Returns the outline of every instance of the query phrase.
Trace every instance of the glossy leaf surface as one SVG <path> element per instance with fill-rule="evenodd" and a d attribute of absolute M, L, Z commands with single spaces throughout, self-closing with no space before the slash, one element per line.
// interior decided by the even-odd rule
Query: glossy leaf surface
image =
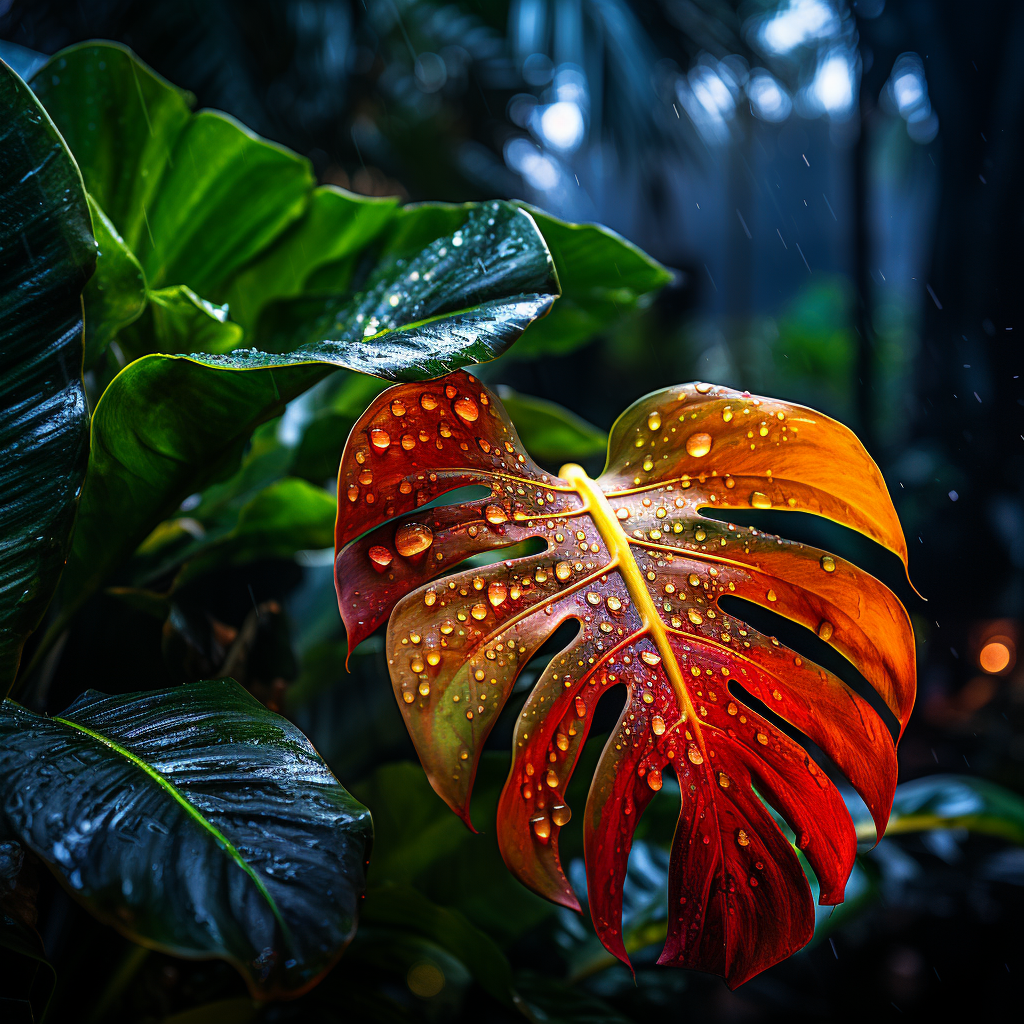
<path fill-rule="evenodd" d="M 397 380 L 432 376 L 499 354 L 554 302 L 556 285 L 544 242 L 527 214 L 499 202 L 476 208 L 465 228 L 432 242 L 411 262 L 393 262 L 353 302 L 335 336 L 277 356 L 249 349 L 208 356 L 147 355 L 129 364 L 104 391 L 92 419 L 93 447 L 73 546 L 60 592 L 63 615 L 68 616 L 159 522 L 171 516 L 185 497 L 224 477 L 235 465 L 255 426 L 282 412 L 287 402 L 339 367 Z M 213 317 L 186 297 L 197 317 Z M 234 327 L 212 319 L 216 328 Z"/>
<path fill-rule="evenodd" d="M 6 694 L 17 672 L 25 637 L 37 625 L 54 591 L 65 560 L 88 451 L 88 415 L 81 376 L 83 355 L 82 292 L 97 259 L 85 193 L 78 170 L 55 128 L 31 92 L 6 64 L 0 62 L 0 383 L 0 694 Z"/>
<path fill-rule="evenodd" d="M 224 958 L 241 970 L 255 996 L 290 995 L 307 989 L 328 969 L 352 937 L 371 832 L 369 813 L 343 789 L 302 734 L 288 721 L 270 712 L 231 679 L 116 697 L 87 691 L 59 717 L 41 717 L 8 700 L 0 708 L 0 779 L 3 783 L 0 830 L 40 856 L 74 898 L 135 941 L 183 956 Z"/>
<path fill-rule="evenodd" d="M 470 790 L 480 752 L 522 666 L 563 621 L 577 620 L 579 635 L 543 672 L 516 723 L 513 766 L 498 808 L 498 834 L 506 864 L 521 881 L 559 904 L 579 906 L 558 860 L 558 834 L 571 815 L 564 793 L 600 699 L 608 689 L 623 683 L 627 702 L 597 766 L 583 818 L 591 913 L 601 942 L 622 960 L 621 903 L 626 861 L 636 823 L 671 769 L 680 781 L 682 806 L 671 857 L 668 941 L 660 962 L 712 971 L 736 986 L 808 942 L 814 918 L 810 889 L 795 852 L 762 800 L 783 816 L 819 880 L 821 903 L 839 903 L 857 851 L 854 826 L 837 788 L 801 746 L 755 709 L 762 705 L 823 749 L 863 797 L 881 834 L 897 782 L 891 733 L 869 703 L 841 680 L 722 610 L 722 596 L 743 597 L 811 629 L 852 661 L 905 727 L 916 691 L 912 637 L 906 613 L 891 591 L 856 567 L 823 551 L 699 515 L 701 509 L 800 509 L 858 529 L 906 559 L 902 532 L 877 468 L 849 430 L 811 410 L 699 383 L 660 391 L 635 403 L 612 427 L 606 471 L 596 482 L 570 464 L 555 478 L 531 462 L 498 400 L 466 373 L 439 381 L 391 388 L 378 397 L 353 429 L 340 468 L 335 579 L 351 648 L 388 618 L 388 662 L 398 703 L 432 786 L 468 824 Z M 533 539 L 544 541 L 543 552 L 436 579 L 473 554 Z M 492 493 L 481 501 L 416 511 L 439 494 L 466 485 L 484 485 Z"/>

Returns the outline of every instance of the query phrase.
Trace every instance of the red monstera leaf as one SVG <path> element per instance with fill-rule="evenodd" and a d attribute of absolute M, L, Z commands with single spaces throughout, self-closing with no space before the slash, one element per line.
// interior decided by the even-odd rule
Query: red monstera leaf
<path fill-rule="evenodd" d="M 604 946 L 628 964 L 621 934 L 622 883 L 636 822 L 672 770 L 683 797 L 670 866 L 668 942 L 659 962 L 714 972 L 735 986 L 802 947 L 812 936 L 814 902 L 797 854 L 766 805 L 782 815 L 819 880 L 821 904 L 840 903 L 855 855 L 855 831 L 838 789 L 805 749 L 751 707 L 750 694 L 827 754 L 866 801 L 881 836 L 888 818 L 898 773 L 892 735 L 872 706 L 845 683 L 722 609 L 722 596 L 743 597 L 813 630 L 854 664 L 905 727 L 916 693 L 912 634 L 907 614 L 892 592 L 856 566 L 820 550 L 700 515 L 700 509 L 795 509 L 823 516 L 864 533 L 906 560 L 905 541 L 880 472 L 849 429 L 808 409 L 698 383 L 662 390 L 635 403 L 612 427 L 606 472 L 595 481 L 573 464 L 551 477 L 530 460 L 496 397 L 462 371 L 437 382 L 398 385 L 380 395 L 353 428 L 340 465 L 336 573 L 340 607 L 352 647 L 391 616 L 387 636 L 389 667 L 399 705 L 433 788 L 469 825 L 470 792 L 479 755 L 521 669 L 562 622 L 575 618 L 581 631 L 542 673 L 516 723 L 513 761 L 498 811 L 498 838 L 508 867 L 524 884 L 559 904 L 579 909 L 558 858 L 558 837 L 571 816 L 564 795 L 602 694 L 617 684 L 626 687 L 626 704 L 601 756 L 583 815 L 590 912 Z M 466 557 L 534 538 L 547 544 L 540 554 L 455 572 Z M 464 504 L 421 508 L 436 496 L 464 485 L 484 485 L 491 496 Z"/>

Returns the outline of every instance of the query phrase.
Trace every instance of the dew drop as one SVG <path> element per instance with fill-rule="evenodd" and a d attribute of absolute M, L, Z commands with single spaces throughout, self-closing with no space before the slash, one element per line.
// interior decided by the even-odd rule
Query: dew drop
<path fill-rule="evenodd" d="M 402 480 L 399 486 L 399 490 L 401 494 L 406 495 L 410 494 L 412 491 L 412 485 L 410 481 L 406 480 Z"/>
<path fill-rule="evenodd" d="M 479 416 L 479 409 L 477 404 L 472 398 L 466 397 L 460 397 L 454 402 L 453 407 L 454 412 L 466 423 L 475 422 Z"/>
<path fill-rule="evenodd" d="M 641 654 L 641 658 L 644 663 L 650 666 L 655 666 L 661 663 L 662 659 L 659 655 L 653 652 L 645 650 Z"/>
<path fill-rule="evenodd" d="M 726 789 L 731 785 L 731 781 L 727 775 L 724 772 L 720 772 L 718 776 L 718 782 L 721 788 Z"/>
<path fill-rule="evenodd" d="M 653 734 L 660 736 L 666 731 L 666 724 L 663 718 L 659 714 L 652 717 L 651 725 Z"/>
<path fill-rule="evenodd" d="M 833 624 L 826 620 L 822 620 L 817 629 L 817 634 L 822 640 L 827 641 L 832 637 L 834 630 Z"/>
<path fill-rule="evenodd" d="M 399 417 L 405 416 L 407 411 L 405 403 L 400 399 L 394 399 L 391 404 L 391 411 L 394 416 Z"/>
<path fill-rule="evenodd" d="M 835 571 L 836 565 L 834 558 L 829 555 L 823 555 L 821 558 L 820 563 L 823 570 L 830 573 Z"/>
<path fill-rule="evenodd" d="M 652 458 L 648 455 L 644 460 L 643 465 L 643 469 L 648 472 L 652 471 L 654 464 Z"/>
<path fill-rule="evenodd" d="M 750 840 L 748 835 L 742 828 L 737 830 L 736 837 L 737 844 L 742 847 L 746 847 L 750 845 Z"/>
<path fill-rule="evenodd" d="M 403 450 L 410 451 L 414 449 L 416 445 L 416 439 L 410 432 L 402 435 L 400 443 Z"/>
<path fill-rule="evenodd" d="M 589 604 L 596 607 L 601 603 L 601 596 L 596 592 L 591 591 L 586 594 L 586 599 Z"/>
<path fill-rule="evenodd" d="M 752 507 L 760 509 L 771 509 L 771 501 L 764 493 L 755 491 L 751 493 L 749 501 Z"/>
<path fill-rule="evenodd" d="M 690 762 L 695 765 L 699 765 L 703 763 L 704 759 L 700 751 L 696 745 L 690 744 L 687 750 L 687 757 Z"/>
<path fill-rule="evenodd" d="M 651 790 L 658 791 L 662 788 L 663 782 L 661 770 L 653 768 L 646 773 L 646 781 Z"/>
<path fill-rule="evenodd" d="M 408 558 L 421 553 L 429 548 L 433 544 L 434 536 L 430 528 L 423 524 L 417 523 L 407 523 L 400 527 L 396 532 L 394 541 L 397 552 L 402 556 Z"/>
<path fill-rule="evenodd" d="M 642 694 L 642 699 L 644 703 L 649 705 L 654 702 L 654 697 L 653 693 L 649 690 L 644 690 Z"/>
<path fill-rule="evenodd" d="M 726 407 L 723 411 L 722 416 L 724 422 L 729 423 L 733 418 L 733 413 L 730 407 Z"/>
<path fill-rule="evenodd" d="M 435 649 L 431 649 L 426 656 L 426 661 L 430 666 L 435 667 L 440 663 L 441 657 L 440 652 Z"/>
<path fill-rule="evenodd" d="M 698 575 L 694 573 L 690 573 L 688 578 L 688 582 L 691 587 L 700 587 L 700 579 Z"/>
<path fill-rule="evenodd" d="M 691 435 L 686 442 L 686 451 L 691 457 L 698 458 L 705 456 L 710 452 L 713 441 L 711 435 L 702 432 Z"/>
<path fill-rule="evenodd" d="M 616 595 L 610 595 L 606 601 L 606 605 L 609 611 L 614 612 L 620 611 L 622 607 L 622 602 Z"/>
<path fill-rule="evenodd" d="M 757 742 L 765 747 L 768 743 L 768 737 L 763 733 L 759 732 L 756 736 Z"/>
<path fill-rule="evenodd" d="M 777 601 L 777 595 L 773 589 L 769 589 L 766 596 L 768 601 L 773 602 Z"/>
<path fill-rule="evenodd" d="M 483 620 L 487 614 L 487 607 L 482 603 L 478 603 L 472 606 L 471 613 L 472 617 L 476 620 L 479 621 Z"/>
<path fill-rule="evenodd" d="M 542 568 L 538 568 L 535 573 L 534 578 L 538 584 L 544 584 L 549 579 L 547 572 Z"/>
<path fill-rule="evenodd" d="M 353 484 L 347 488 L 347 497 L 350 502 L 357 502 L 359 495 L 359 490 L 357 485 Z"/>
<path fill-rule="evenodd" d="M 688 608 L 687 615 L 690 622 L 695 625 L 701 625 L 703 622 L 703 616 L 696 608 Z"/>
<path fill-rule="evenodd" d="M 568 561 L 562 561 L 557 563 L 554 570 L 558 580 L 564 582 L 568 580 L 572 575 L 572 568 Z"/>
<path fill-rule="evenodd" d="M 582 697 L 578 696 L 575 699 L 575 708 L 578 717 L 582 718 L 586 716 L 587 710 L 586 704 Z"/>
<path fill-rule="evenodd" d="M 418 690 L 421 696 L 428 696 L 430 693 L 430 684 L 425 679 L 419 683 Z"/>
<path fill-rule="evenodd" d="M 388 548 L 380 545 L 376 545 L 369 548 L 368 555 L 370 560 L 375 569 L 379 572 L 385 571 L 391 564 L 393 560 L 393 554 Z"/>
<path fill-rule="evenodd" d="M 484 510 L 484 517 L 489 524 L 498 525 L 507 522 L 508 517 L 505 511 L 501 506 L 494 504 L 488 504 Z"/>
<path fill-rule="evenodd" d="M 541 816 L 531 820 L 534 833 L 538 838 L 547 840 L 550 836 L 551 832 L 550 822 L 546 815 Z"/>
<path fill-rule="evenodd" d="M 733 702 L 731 700 L 727 706 L 727 713 L 731 716 L 737 715 L 738 711 L 738 706 Z"/>
<path fill-rule="evenodd" d="M 695 391 L 699 394 L 707 394 L 712 389 L 713 385 L 706 383 L 697 383 L 694 385 Z"/>
<path fill-rule="evenodd" d="M 705 540 L 707 535 L 705 530 L 702 528 L 698 528 L 695 532 L 695 539 L 697 542 L 701 542 Z"/>
<path fill-rule="evenodd" d="M 424 593 L 424 604 L 428 607 L 432 607 L 436 602 L 437 598 L 436 591 L 431 590 Z"/>
<path fill-rule="evenodd" d="M 650 413 L 647 420 L 648 428 L 653 431 L 659 430 L 662 424 L 660 413 L 656 411 Z"/>
<path fill-rule="evenodd" d="M 558 778 L 556 772 L 552 769 L 549 768 L 545 775 L 545 784 L 550 788 L 556 788 L 558 785 Z"/>
<path fill-rule="evenodd" d="M 563 733 L 557 733 L 555 742 L 558 749 L 564 752 L 568 750 L 569 746 L 569 738 Z"/>
<path fill-rule="evenodd" d="M 412 691 L 403 691 L 403 701 L 408 704 L 414 703 L 415 697 Z"/>
<path fill-rule="evenodd" d="M 413 673 L 418 674 L 424 671 L 424 663 L 422 659 L 417 656 L 410 663 L 410 668 Z"/>
<path fill-rule="evenodd" d="M 630 515 L 630 510 L 625 507 L 621 507 L 616 511 L 616 515 L 619 520 L 623 521 L 628 519 Z"/>
<path fill-rule="evenodd" d="M 381 452 L 387 450 L 391 443 L 391 437 L 387 432 L 381 428 L 372 428 L 370 431 L 370 441 L 374 448 Z"/>
<path fill-rule="evenodd" d="M 567 805 L 556 805 L 552 808 L 551 817 L 555 825 L 562 827 L 569 823 L 571 816 L 571 810 Z"/>

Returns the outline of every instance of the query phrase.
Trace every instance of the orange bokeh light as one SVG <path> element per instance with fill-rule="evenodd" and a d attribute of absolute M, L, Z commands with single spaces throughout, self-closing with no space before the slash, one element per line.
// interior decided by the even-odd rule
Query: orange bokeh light
<path fill-rule="evenodd" d="M 1006 637 L 995 637 L 988 640 L 982 648 L 979 655 L 979 664 L 984 671 L 991 674 L 999 674 L 1011 667 L 1015 652 L 1013 643 Z"/>

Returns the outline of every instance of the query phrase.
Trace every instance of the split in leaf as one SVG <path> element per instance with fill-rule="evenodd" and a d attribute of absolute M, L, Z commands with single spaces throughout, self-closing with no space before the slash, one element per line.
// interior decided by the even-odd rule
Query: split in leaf
<path fill-rule="evenodd" d="M 607 467 L 597 481 L 572 464 L 553 477 L 532 463 L 496 397 L 461 371 L 435 383 L 396 386 L 381 394 L 354 427 L 341 459 L 336 534 L 336 584 L 351 648 L 389 618 L 387 652 L 394 689 L 417 751 L 435 790 L 469 823 L 469 796 L 483 745 L 522 667 L 562 622 L 577 620 L 579 635 L 544 671 L 516 722 L 513 765 L 498 808 L 498 837 L 506 864 L 525 885 L 567 907 L 579 908 L 558 856 L 558 832 L 571 818 L 565 790 L 603 694 L 618 684 L 626 686 L 626 704 L 598 763 L 583 818 L 591 915 L 604 946 L 625 961 L 620 908 L 627 857 L 638 820 L 670 770 L 679 780 L 682 802 L 670 868 L 668 940 L 660 962 L 718 972 L 734 987 L 806 944 L 813 932 L 813 899 L 800 860 L 764 803 L 786 820 L 820 884 L 820 903 L 840 903 L 856 852 L 856 832 L 842 797 L 822 766 L 754 707 L 764 706 L 822 749 L 861 794 L 881 835 L 897 785 L 894 741 L 881 716 L 845 682 L 722 610 L 722 596 L 743 597 L 814 631 L 853 663 L 905 728 L 916 693 L 912 634 L 906 612 L 891 591 L 852 564 L 822 551 L 700 515 L 701 509 L 790 509 L 811 512 L 858 530 L 907 560 L 904 538 L 879 470 L 849 429 L 809 409 L 699 383 L 670 388 L 637 401 L 612 427 Z M 447 576 L 468 556 L 536 539 L 546 544 L 541 553 Z M 492 492 L 482 501 L 420 509 L 444 491 L 481 484 Z"/>

